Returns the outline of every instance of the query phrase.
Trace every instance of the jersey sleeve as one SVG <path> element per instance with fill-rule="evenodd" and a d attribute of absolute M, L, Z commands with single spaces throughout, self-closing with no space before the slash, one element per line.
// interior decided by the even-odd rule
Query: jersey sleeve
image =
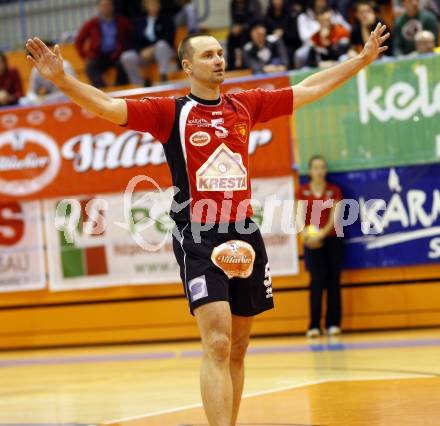
<path fill-rule="evenodd" d="M 175 116 L 175 99 L 170 97 L 148 97 L 140 100 L 126 99 L 127 107 L 127 122 L 126 127 L 129 129 L 149 133 L 158 140 L 163 143 L 167 142 L 173 127 Z"/>
<path fill-rule="evenodd" d="M 261 122 L 265 122 L 280 116 L 293 114 L 293 91 L 291 87 L 287 87 L 285 88 L 272 90 L 258 89 L 249 90 L 237 93 L 233 95 L 238 101 L 243 103 L 249 112 L 253 124 Z"/>

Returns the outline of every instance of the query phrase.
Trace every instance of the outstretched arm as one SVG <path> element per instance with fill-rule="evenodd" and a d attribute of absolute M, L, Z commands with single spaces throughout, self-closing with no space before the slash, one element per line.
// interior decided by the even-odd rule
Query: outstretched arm
<path fill-rule="evenodd" d="M 68 97 L 75 103 L 98 116 L 119 125 L 127 124 L 127 106 L 125 101 L 121 99 L 112 98 L 97 88 L 81 82 L 64 72 L 63 59 L 58 45 L 56 45 L 53 53 L 39 38 L 35 38 L 27 40 L 26 46 L 32 56 L 28 55 L 27 58 L 36 68 L 43 77 L 50 81 L 55 85 Z"/>
<path fill-rule="evenodd" d="M 333 67 L 316 73 L 308 77 L 298 84 L 292 87 L 294 94 L 294 108 L 299 108 L 320 98 L 330 93 L 343 84 L 372 62 L 383 52 L 387 49 L 387 46 L 382 46 L 385 41 L 391 34 L 385 32 L 386 26 L 379 23 L 375 29 L 371 34 L 361 53 L 355 57 Z"/>

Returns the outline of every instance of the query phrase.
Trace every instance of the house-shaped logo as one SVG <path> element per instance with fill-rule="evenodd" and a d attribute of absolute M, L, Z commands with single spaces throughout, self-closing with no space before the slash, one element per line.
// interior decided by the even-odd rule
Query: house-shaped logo
<path fill-rule="evenodd" d="M 235 191 L 247 189 L 247 172 L 243 164 L 241 154 L 232 152 L 225 144 L 221 144 L 211 155 L 205 163 L 197 170 L 196 175 L 197 189 L 200 191 Z"/>

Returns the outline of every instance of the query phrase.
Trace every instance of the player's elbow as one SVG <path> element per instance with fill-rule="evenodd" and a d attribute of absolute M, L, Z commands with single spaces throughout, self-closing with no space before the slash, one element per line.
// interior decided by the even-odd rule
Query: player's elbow
<path fill-rule="evenodd" d="M 110 97 L 104 101 L 102 105 L 101 109 L 98 114 L 101 117 L 115 124 L 120 125 L 125 125 L 127 122 L 127 111 L 126 102 L 122 99 L 112 98 Z"/>
<path fill-rule="evenodd" d="M 294 101 L 295 110 L 310 103 L 316 100 L 320 97 L 320 93 L 317 87 L 313 86 L 308 86 L 301 83 L 293 87 L 295 103 Z"/>

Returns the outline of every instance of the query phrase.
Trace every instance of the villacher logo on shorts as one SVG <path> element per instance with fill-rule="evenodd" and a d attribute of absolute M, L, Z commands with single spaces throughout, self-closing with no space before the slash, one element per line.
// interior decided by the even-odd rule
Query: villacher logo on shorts
<path fill-rule="evenodd" d="M 204 146 L 208 144 L 211 140 L 211 136 L 207 132 L 199 131 L 197 132 L 192 134 L 189 139 L 190 143 L 195 146 Z"/>
<path fill-rule="evenodd" d="M 232 152 L 225 144 L 221 144 L 201 167 L 197 170 L 196 175 L 197 189 L 200 191 L 235 191 L 247 189 L 247 172 L 243 164 L 242 158 L 240 154 Z"/>

